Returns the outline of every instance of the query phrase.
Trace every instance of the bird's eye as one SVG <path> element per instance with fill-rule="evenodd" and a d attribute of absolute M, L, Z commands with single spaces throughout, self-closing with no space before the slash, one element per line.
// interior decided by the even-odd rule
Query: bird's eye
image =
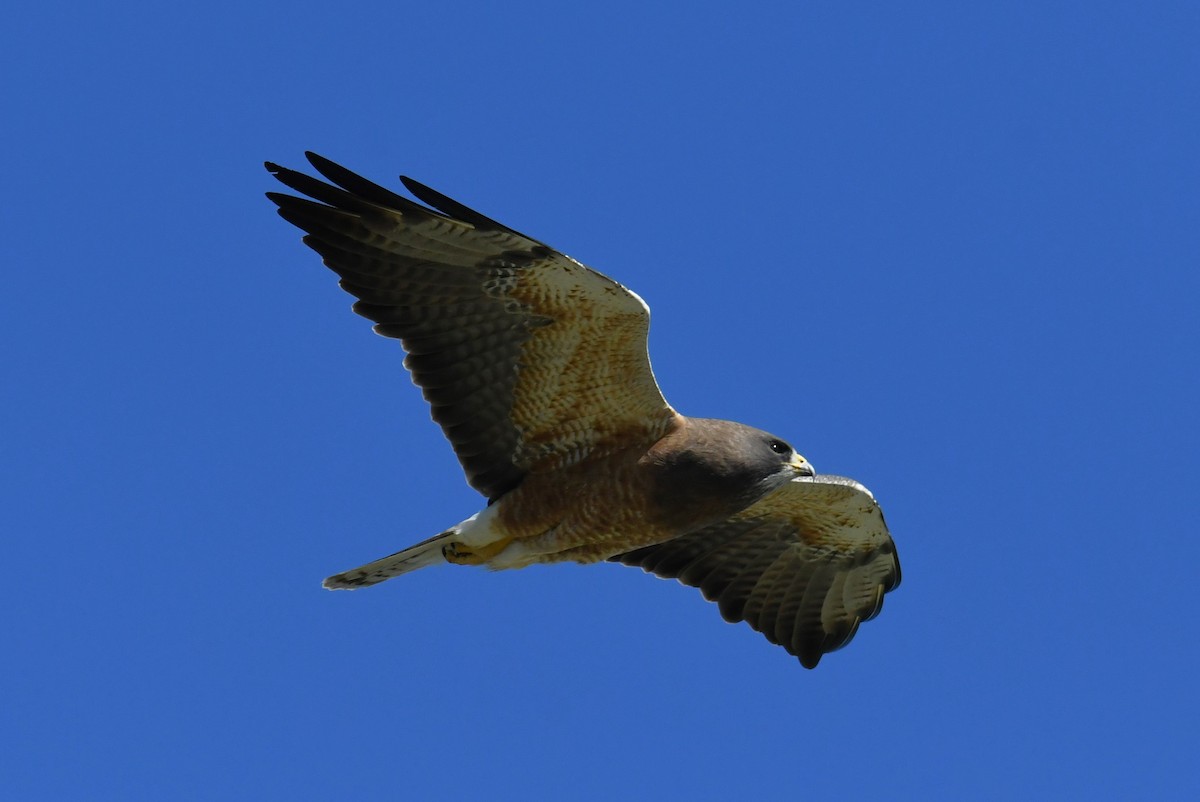
<path fill-rule="evenodd" d="M 772 440 L 769 445 L 772 451 L 781 455 L 790 453 L 792 450 L 790 446 L 783 442 L 778 440 Z"/>

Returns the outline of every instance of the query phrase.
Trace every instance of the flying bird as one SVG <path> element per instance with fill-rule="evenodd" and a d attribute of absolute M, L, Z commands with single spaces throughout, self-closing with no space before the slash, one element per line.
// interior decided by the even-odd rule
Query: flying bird
<path fill-rule="evenodd" d="M 365 587 L 431 565 L 448 563 L 510 570 L 538 563 L 613 561 L 699 588 L 729 622 L 744 621 L 812 669 L 825 654 L 849 643 L 860 623 L 880 613 L 883 596 L 901 581 L 896 551 L 879 506 L 864 486 L 850 479 L 820 474 L 782 438 L 736 422 L 681 416 L 664 398 L 653 376 L 647 350 L 649 308 L 636 294 L 610 278 L 409 178 L 400 178 L 418 204 L 313 153 L 306 154 L 323 180 L 267 162 L 265 167 L 283 184 L 308 198 L 268 192 L 283 218 L 306 232 L 303 239 L 340 278 L 340 286 L 358 299 L 352 309 L 375 323 L 377 334 L 399 339 L 407 355 L 404 362 L 459 458 L 469 484 L 488 499 L 483 510 L 421 543 L 324 580 L 328 589 Z"/>

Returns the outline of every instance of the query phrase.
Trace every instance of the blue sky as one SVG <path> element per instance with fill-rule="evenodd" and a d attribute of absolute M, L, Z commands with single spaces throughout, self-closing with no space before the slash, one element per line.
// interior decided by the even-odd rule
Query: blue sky
<path fill-rule="evenodd" d="M 8 572 L 0 797 L 19 799 L 823 799 L 1195 798 L 1197 697 L 1195 481 L 1200 227 L 1200 12 L 1193 3 L 819 3 L 662 5 L 212 3 L 179 7 L 121 2 L 96 8 L 50 3 L 13 12 L 0 37 L 5 109 L 3 357 L 0 527 Z M 311 148 L 389 186 L 406 173 L 627 283 L 652 306 L 651 356 L 665 394 L 683 413 L 740 420 L 784 435 L 823 471 L 854 476 L 876 492 L 898 544 L 906 580 L 851 645 L 810 672 L 746 627 L 727 626 L 697 592 L 617 566 L 539 568 L 499 575 L 448 566 L 357 593 L 325 593 L 321 578 L 438 532 L 480 507 L 402 365 L 398 344 L 378 337 L 261 194 L 276 187 L 261 161 L 300 167 Z"/>

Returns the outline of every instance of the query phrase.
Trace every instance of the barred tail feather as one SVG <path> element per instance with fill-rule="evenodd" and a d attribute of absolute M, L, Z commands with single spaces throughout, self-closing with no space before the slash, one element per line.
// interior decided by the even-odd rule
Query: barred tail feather
<path fill-rule="evenodd" d="M 441 549 L 459 533 L 457 526 L 415 545 L 357 568 L 324 579 L 323 586 L 328 589 L 353 589 L 373 585 L 394 577 L 422 568 L 447 562 Z"/>

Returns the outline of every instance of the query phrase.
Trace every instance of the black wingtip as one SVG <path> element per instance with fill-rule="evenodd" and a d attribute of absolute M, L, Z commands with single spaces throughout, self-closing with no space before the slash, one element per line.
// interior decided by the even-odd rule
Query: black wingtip
<path fill-rule="evenodd" d="M 312 151 L 305 151 L 304 155 L 311 165 L 323 174 L 327 176 L 325 168 L 336 170 L 345 170 L 340 165 Z"/>
<path fill-rule="evenodd" d="M 304 154 L 307 160 L 322 176 L 340 186 L 350 188 L 340 179 L 345 179 L 351 183 L 355 181 L 366 182 L 362 177 L 339 164 L 312 151 L 305 151 Z"/>
<path fill-rule="evenodd" d="M 389 200 L 399 198 L 395 194 L 341 165 L 312 151 L 305 151 L 305 157 L 309 162 L 324 178 L 345 189 L 369 197 L 376 194 L 381 194 Z"/>
<path fill-rule="evenodd" d="M 538 244 L 543 244 L 534 239 L 488 217 L 407 176 L 400 175 L 400 180 L 404 186 L 414 197 L 442 213 L 469 223 L 479 228 L 501 231 L 517 235 Z"/>
<path fill-rule="evenodd" d="M 484 223 L 501 228 L 505 227 L 493 221 L 435 190 L 407 176 L 401 175 L 400 180 L 403 185 L 416 198 L 436 209 L 450 215 L 474 224 Z"/>

